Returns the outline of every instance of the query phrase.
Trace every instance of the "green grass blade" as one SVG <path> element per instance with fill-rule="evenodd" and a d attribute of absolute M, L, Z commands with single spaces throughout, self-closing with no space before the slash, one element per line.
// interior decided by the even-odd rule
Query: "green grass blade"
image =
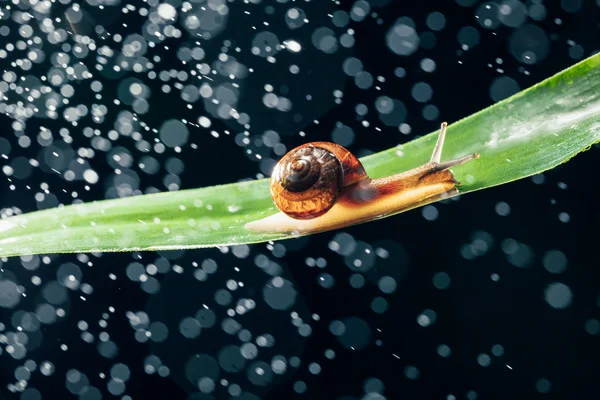
<path fill-rule="evenodd" d="M 0 221 L 0 256 L 12 256 L 36 253 L 54 253 L 178 249 L 261 242 L 292 237 L 285 234 L 265 234 L 246 230 L 244 224 L 277 212 L 271 200 L 267 180 L 254 181 L 68 206 L 16 216 Z M 463 183 L 459 190 L 461 194 L 513 181 L 553 168 L 600 141 L 600 55 L 595 55 L 544 81 L 505 100 L 449 126 L 443 157 L 449 159 L 477 152 L 481 155 L 480 159 L 452 169 L 457 179 Z M 382 177 L 413 168 L 427 161 L 435 144 L 436 132 L 395 148 L 366 157 L 361 160 L 372 178 Z"/>

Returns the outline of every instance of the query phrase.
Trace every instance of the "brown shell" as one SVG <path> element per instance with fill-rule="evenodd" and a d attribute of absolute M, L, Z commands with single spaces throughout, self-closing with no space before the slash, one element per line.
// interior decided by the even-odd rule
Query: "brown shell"
<path fill-rule="evenodd" d="M 363 166 L 358 159 L 342 146 L 328 142 L 313 142 L 298 147 L 287 153 L 276 165 L 272 174 L 270 188 L 272 197 L 279 210 L 291 217 L 297 219 L 312 219 L 324 214 L 334 205 L 338 197 L 341 187 L 350 185 L 368 178 Z"/>

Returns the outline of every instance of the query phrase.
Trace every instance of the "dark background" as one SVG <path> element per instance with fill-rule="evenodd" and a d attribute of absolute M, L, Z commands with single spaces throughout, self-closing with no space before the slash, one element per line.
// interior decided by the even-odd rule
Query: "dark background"
<path fill-rule="evenodd" d="M 70 293 L 65 319 L 40 329 L 40 343 L 22 360 L 14 360 L 4 351 L 0 358 L 1 394 L 8 399 L 35 399 L 7 390 L 15 369 L 27 359 L 52 361 L 57 370 L 49 377 L 33 372 L 28 386 L 49 399 L 77 398 L 65 388 L 65 372 L 77 368 L 107 398 L 112 398 L 98 372 L 107 373 L 116 362 L 127 364 L 132 373 L 124 393 L 135 399 L 230 399 L 219 382 L 213 396 L 194 394 L 194 386 L 185 378 L 184 365 L 192 354 L 205 353 L 215 357 L 223 346 L 240 341 L 220 330 L 224 307 L 215 326 L 192 341 L 176 338 L 179 320 L 213 301 L 214 292 L 232 278 L 247 284 L 235 294 L 262 303 L 261 290 L 271 276 L 255 267 L 255 256 L 267 253 L 298 292 L 295 306 L 283 312 L 268 308 L 239 318 L 245 328 L 257 334 L 270 333 L 276 338 L 274 347 L 259 351 L 259 359 L 269 363 L 274 354 L 300 357 L 301 364 L 261 386 L 247 381 L 245 369 L 236 375 L 221 371 L 220 377 L 263 399 L 382 399 L 375 394 L 365 395 L 364 383 L 371 377 L 380 380 L 384 388 L 378 391 L 388 399 L 530 399 L 541 398 L 563 399 L 598 398 L 600 336 L 586 331 L 586 321 L 600 319 L 600 301 L 597 244 L 600 213 L 597 204 L 597 146 L 545 174 L 543 184 L 529 178 L 435 205 L 440 217 L 428 222 L 419 210 L 343 230 L 356 240 L 391 250 L 391 259 L 377 261 L 363 288 L 357 290 L 348 283 L 353 273 L 340 255 L 327 248 L 339 232 L 324 233 L 299 240 L 278 242 L 287 249 L 284 257 L 272 256 L 266 244 L 252 245 L 248 258 L 238 258 L 215 249 L 176 252 L 91 255 L 95 267 L 85 269 L 84 280 L 96 289 L 87 302 Z M 497 76 L 511 76 L 523 90 L 598 50 L 600 8 L 595 1 L 546 1 L 546 16 L 542 21 L 526 20 L 544 29 L 551 43 L 546 57 L 533 65 L 522 64 L 510 53 L 508 43 L 515 29 L 500 24 L 496 29 L 484 29 L 476 20 L 478 1 L 393 1 L 371 10 L 379 15 L 348 25 L 355 31 L 356 45 L 329 55 L 316 51 L 309 40 L 314 27 L 328 24 L 327 12 L 351 9 L 351 2 L 338 6 L 323 2 L 299 3 L 312 21 L 288 36 L 305 40 L 302 69 L 313 76 L 302 83 L 319 106 L 298 105 L 302 120 L 266 109 L 261 103 L 265 83 L 297 87 L 287 69 L 290 55 L 283 51 L 274 65 L 250 55 L 252 34 L 241 8 L 232 3 L 229 22 L 223 34 L 203 44 L 208 62 L 216 57 L 225 38 L 244 49 L 236 59 L 257 71 L 247 80 L 240 108 L 252 115 L 251 137 L 259 137 L 266 128 L 278 131 L 287 149 L 311 140 L 329 140 L 337 121 L 353 128 L 356 137 L 349 150 L 361 155 L 386 149 L 438 128 L 441 120 L 456 121 L 494 103 L 489 88 Z M 162 165 L 172 156 L 183 160 L 186 169 L 179 175 L 181 189 L 233 182 L 267 171 L 270 164 L 248 157 L 233 137 L 244 129 L 213 117 L 211 130 L 232 132 L 214 139 L 206 130 L 191 131 L 189 140 L 198 146 L 156 156 Z M 23 181 L 0 179 L 0 207 L 16 206 L 25 212 L 73 201 L 70 193 L 75 189 L 83 202 L 105 198 L 114 182 L 114 168 L 103 154 L 89 161 L 101 179 L 86 192 L 82 181 L 70 182 L 40 167 Z M 385 35 L 398 17 L 411 17 L 420 33 L 429 32 L 424 20 L 433 10 L 445 14 L 447 26 L 409 57 L 396 56 L 385 46 Z M 381 93 L 404 102 L 412 132 L 406 136 L 393 127 L 383 127 L 381 133 L 361 125 L 353 111 L 358 102 L 371 106 Z M 141 118 L 153 128 L 170 118 L 195 120 L 204 113 L 200 102 L 188 111 L 176 92 L 161 94 L 159 82 L 143 81 L 152 88 L 149 113 Z M 161 291 L 151 296 L 124 275 L 126 266 L 133 261 L 149 263 L 159 260 L 187 267 L 182 275 L 174 272 L 159 276 Z M 170 339 L 160 344 L 139 343 L 124 313 L 141 310 L 170 327 Z M 116 309 L 107 329 L 119 352 L 112 358 L 100 356 L 95 344 L 83 343 L 76 322 L 87 319 L 95 336 L 101 331 L 97 322 L 110 305 Z M 332 320 L 358 317 L 370 327 L 370 336 L 363 349 L 349 350 L 329 331 Z M 366 71 L 386 78 L 381 91 L 360 89 L 342 72 L 341 63 L 350 55 L 361 60 Z M 140 17 L 122 15 L 117 8 L 92 14 L 110 32 L 139 32 Z M 411 99 L 411 87 L 420 80 L 430 83 L 440 118 L 427 120 L 421 116 L 422 104 Z M 108 102 L 116 96 L 117 79 L 135 75 L 130 72 L 117 77 L 95 77 L 104 82 L 103 99 L 110 111 L 105 124 L 93 125 L 104 131 L 112 128 L 115 113 L 124 108 Z M 252 8 L 255 23 L 272 18 L 271 31 L 285 32 L 282 15 L 295 3 L 269 3 L 275 11 L 267 17 L 265 2 Z M 564 309 L 553 308 L 545 301 L 544 290 L 558 281 L 570 287 L 573 301 Z M 37 158 L 41 147 L 19 148 L 8 117 L 0 115 L 2 134 L 12 145 L 11 159 L 17 156 Z M 199 288 L 190 265 L 208 258 L 216 259 L 219 268 L 213 279 Z M 514 265 L 502 246 L 510 238 L 527 246 L 532 255 L 522 268 Z M 565 272 L 552 274 L 543 267 L 543 255 L 552 248 L 562 251 L 569 261 Z M 172 372 L 166 379 L 143 372 L 143 360 L 150 354 L 159 355 Z M 140 192 L 165 191 L 163 171 L 154 175 L 138 174 Z M 479 45 L 461 51 L 456 32 L 469 24 L 480 32 Z M 3 260 L 2 268 L 29 288 L 32 272 L 22 268 L 18 259 Z M 469 260 L 460 251 L 485 231 L 489 249 Z M 177 45 L 152 51 L 162 57 L 157 69 L 181 68 L 175 53 Z M 77 261 L 76 256 L 55 256 L 35 274 L 52 280 L 57 265 Z M 25 133 L 36 136 L 40 124 L 58 132 L 64 120 L 29 119 Z M 310 337 L 299 337 L 289 318 L 293 310 L 313 328 Z M 392 294 L 382 294 L 377 285 L 378 276 L 393 275 L 399 286 Z M 439 290 L 431 283 L 434 273 L 444 271 L 452 278 L 448 290 Z M 54 198 L 37 203 L 33 195 L 42 182 L 49 183 Z M 113 145 L 130 149 L 136 163 L 142 155 L 129 137 L 120 137 Z M 434 310 L 438 319 L 428 327 L 417 325 L 417 317 L 426 309 Z M 78 133 L 83 124 L 71 130 L 73 150 L 91 141 Z M 381 296 L 389 303 L 386 313 L 378 314 L 371 309 L 372 299 Z M 435 73 L 421 71 L 418 63 L 427 56 L 436 62 Z M 327 268 L 307 267 L 306 257 L 327 259 Z M 0 309 L 1 320 L 10 330 L 14 309 Z M 77 91 L 72 104 L 93 102 L 85 90 Z M 325 272 L 336 281 L 332 288 L 324 288 L 317 280 Z M 502 217 L 494 210 L 500 200 L 510 205 L 510 214 Z M 436 354 L 439 345 L 446 344 L 453 350 L 448 359 Z M 343 91 L 342 105 L 333 104 L 335 88 Z M 477 363 L 481 353 L 492 357 L 489 367 Z M 313 375 L 307 368 L 312 361 L 320 364 L 321 372 Z M 408 379 L 406 367 L 417 367 L 418 379 Z M 18 308 L 30 310 L 35 304 L 33 295 Z M 407 70 L 404 79 L 393 76 L 396 66 Z M 503 346 L 503 356 L 490 354 L 494 344 Z M 29 73 L 42 75 L 49 66 L 41 64 Z M 327 348 L 336 351 L 333 361 L 323 356 Z M 306 392 L 298 395 L 298 381 L 305 382 Z M 568 223 L 559 221 L 561 211 L 571 216 Z M 81 61 L 93 70 L 93 57 Z M 279 156 L 265 152 L 273 163 Z M 65 342 L 70 348 L 65 352 L 58 347 Z M 60 4 L 51 12 L 61 15 Z M 371 109 L 370 120 L 378 118 Z"/>

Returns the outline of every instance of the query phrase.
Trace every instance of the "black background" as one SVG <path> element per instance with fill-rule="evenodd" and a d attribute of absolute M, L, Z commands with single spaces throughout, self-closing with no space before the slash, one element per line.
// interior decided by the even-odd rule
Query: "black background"
<path fill-rule="evenodd" d="M 341 258 L 326 248 L 336 232 L 315 235 L 301 241 L 281 242 L 289 251 L 281 261 L 286 279 L 292 280 L 304 304 L 298 306 L 307 320 L 315 312 L 321 320 L 312 322 L 313 334 L 303 343 L 277 342 L 277 350 L 287 349 L 303 359 L 301 367 L 255 392 L 265 399 L 307 398 L 314 399 L 362 398 L 364 380 L 373 376 L 384 382 L 386 399 L 444 399 L 451 394 L 463 400 L 469 391 L 477 392 L 477 399 L 572 399 L 600 397 L 597 382 L 600 338 L 584 331 L 585 320 L 600 317 L 597 245 L 600 216 L 598 204 L 598 147 L 593 148 L 545 174 L 545 183 L 537 184 L 528 179 L 481 191 L 438 205 L 439 219 L 429 223 L 418 210 L 344 230 L 357 239 L 374 244 L 386 239 L 400 244 L 407 259 L 406 273 L 395 293 L 385 296 L 390 308 L 381 316 L 370 311 L 370 302 L 379 292 L 373 283 L 358 291 L 347 284 L 351 273 Z M 359 154 L 380 151 L 437 128 L 441 120 L 425 121 L 421 116 L 421 105 L 408 100 L 413 83 L 425 79 L 434 89 L 434 101 L 443 120 L 455 121 L 492 104 L 488 88 L 499 73 L 486 65 L 501 57 L 503 71 L 525 88 L 573 64 L 567 39 L 584 47 L 586 56 L 598 49 L 599 9 L 594 1 L 583 1 L 583 8 L 575 13 L 564 12 L 559 1 L 547 1 L 547 19 L 538 23 L 552 38 L 549 55 L 538 64 L 523 66 L 508 51 L 508 38 L 514 30 L 502 26 L 494 30 L 483 30 L 474 19 L 474 7 L 463 7 L 452 1 L 396 2 L 376 10 L 384 23 L 379 24 L 372 18 L 349 25 L 356 31 L 353 56 L 362 60 L 366 71 L 386 77 L 385 94 L 405 101 L 413 134 L 406 136 L 391 127 L 379 132 L 361 126 L 353 116 L 356 103 L 372 104 L 379 92 L 359 90 L 350 79 L 343 82 L 344 102 L 318 117 L 318 126 L 307 121 L 293 127 L 288 120 L 262 119 L 270 129 L 291 131 L 281 140 L 289 149 L 308 140 L 328 140 L 337 120 L 355 129 L 356 139 L 350 150 Z M 123 312 L 144 309 L 151 298 L 124 277 L 124 267 L 139 256 L 148 263 L 162 255 L 181 265 L 210 256 L 226 267 L 219 269 L 220 279 L 227 280 L 233 275 L 231 260 L 217 250 L 197 250 L 171 253 L 107 254 L 95 259 L 93 269 L 86 270 L 85 280 L 97 290 L 94 299 L 83 304 L 73 295 L 69 318 L 45 330 L 42 347 L 27 356 L 37 360 L 51 359 L 57 368 L 52 378 L 34 374 L 30 382 L 46 399 L 76 398 L 64 389 L 64 371 L 74 367 L 87 374 L 91 382 L 106 390 L 96 371 L 107 371 L 116 361 L 127 364 L 133 372 L 125 393 L 136 399 L 188 399 L 190 386 L 143 372 L 142 360 L 149 352 L 149 345 L 136 342 Z M 205 133 L 194 138 L 200 150 L 184 149 L 180 156 L 187 166 L 181 177 L 183 189 L 226 183 L 257 175 L 260 167 L 229 137 L 214 138 Z M 398 16 L 410 16 L 422 31 L 427 14 L 439 10 L 447 17 L 447 27 L 437 35 L 437 45 L 406 58 L 394 55 L 385 45 L 385 34 Z M 82 183 L 67 183 L 57 176 L 36 171 L 13 192 L 7 179 L 0 181 L 0 207 L 17 206 L 27 212 L 38 208 L 31 192 L 23 187 L 48 182 L 51 187 L 80 191 L 82 201 L 103 199 L 109 180 L 85 193 Z M 116 360 L 107 360 L 80 340 L 76 324 L 79 319 L 96 319 L 111 304 L 118 309 L 110 324 L 111 337 L 121 349 Z M 353 314 L 365 320 L 373 329 L 372 344 L 363 350 L 349 351 L 340 346 L 328 330 L 330 321 Z M 197 310 L 203 297 L 192 287 L 178 291 L 184 280 L 169 275 L 160 279 L 171 279 L 171 292 L 162 289 L 157 308 L 168 315 L 178 309 Z M 155 89 L 150 100 L 152 112 L 143 118 L 153 127 L 170 118 L 195 118 L 200 110 L 190 110 Z M 508 262 L 499 244 L 507 237 L 529 245 L 536 256 L 529 268 L 518 268 Z M 492 234 L 495 244 L 484 256 L 466 261 L 459 250 L 479 229 Z M 544 289 L 556 280 L 566 284 L 573 291 L 573 303 L 565 309 L 553 309 L 544 301 Z M 542 255 L 549 249 L 560 249 L 569 259 L 568 269 L 557 277 L 542 267 Z M 326 271 L 337 280 L 333 289 L 325 289 L 316 283 L 320 271 L 306 267 L 305 258 L 321 256 L 328 259 Z M 477 26 L 481 35 L 480 44 L 465 52 L 461 51 L 455 33 L 464 25 Z M 276 331 L 285 336 L 289 316 L 267 316 L 253 323 L 264 331 Z M 504 347 L 504 356 L 493 357 L 490 367 L 479 366 L 476 357 L 498 342 Z M 14 361 L 4 354 L 0 358 L 0 383 L 13 382 Z M 445 270 L 453 279 L 449 290 L 439 291 L 431 283 L 433 273 Z M 426 329 L 416 324 L 416 317 L 427 307 L 437 312 L 437 322 Z M 433 75 L 418 69 L 422 57 L 433 57 L 438 67 Z M 95 16 L 108 30 L 117 29 L 120 16 Z M 114 171 L 100 159 L 93 165 L 102 181 Z M 4 266 L 26 281 L 28 272 L 19 269 L 17 260 L 9 260 Z M 153 185 L 163 191 L 160 176 L 143 176 L 141 187 Z M 535 383 L 542 377 L 552 382 L 549 394 L 538 393 Z M 407 364 L 418 367 L 421 376 L 413 382 L 403 374 Z M 504 218 L 493 210 L 500 200 L 511 205 L 511 213 Z M 160 69 L 176 68 L 177 62 L 166 49 Z M 0 116 L 3 136 L 14 142 L 7 116 Z M 447 360 L 436 354 L 438 344 L 449 344 L 453 353 Z M 310 374 L 305 366 L 317 360 L 324 370 L 317 376 Z M 300 396 L 293 391 L 293 382 L 303 379 L 308 391 Z M 245 277 L 250 283 L 259 272 L 246 261 Z M 13 153 L 35 158 L 37 150 L 13 148 Z M 396 79 L 392 71 L 400 65 L 407 70 L 407 78 Z M 322 354 L 329 347 L 336 351 L 336 359 L 327 361 Z M 205 350 L 213 347 L 209 335 L 198 338 Z M 265 251 L 265 245 L 252 245 L 250 258 Z M 104 97 L 109 100 L 116 89 L 107 81 Z M 54 189 L 59 202 L 70 203 L 68 195 Z M 570 223 L 559 222 L 559 211 L 570 214 Z M 71 351 L 64 353 L 54 343 L 70 343 Z M 2 384 L 5 398 L 20 398 Z M 234 129 L 214 120 L 214 130 Z M 240 47 L 249 47 L 250 38 L 238 37 Z M 247 297 L 261 292 L 247 284 Z M 272 4 L 280 15 L 289 5 Z M 75 145 L 83 145 L 90 140 L 75 136 Z M 115 282 L 107 278 L 110 271 L 122 277 Z M 61 120 L 41 124 L 58 129 Z M 232 14 L 229 37 L 236 37 Z M 1 319 L 7 323 L 11 315 L 2 309 Z M 489 279 L 492 273 L 500 274 L 499 283 Z M 331 74 L 342 75 L 340 62 Z M 326 82 L 327 76 L 315 69 L 314 73 Z M 569 185 L 565 191 L 556 185 L 561 181 Z M 37 133 L 35 119 L 27 127 Z M 294 134 L 304 128 L 307 139 Z M 265 82 L 258 78 L 253 85 L 260 88 Z M 53 263 L 43 268 L 50 277 Z M 67 261 L 69 256 L 55 258 L 56 263 Z M 132 143 L 125 138 L 119 143 L 126 147 Z M 318 8 L 319 4 L 308 4 L 305 9 Z M 220 391 L 214 398 L 229 398 Z M 350 2 L 338 8 L 350 9 Z"/>

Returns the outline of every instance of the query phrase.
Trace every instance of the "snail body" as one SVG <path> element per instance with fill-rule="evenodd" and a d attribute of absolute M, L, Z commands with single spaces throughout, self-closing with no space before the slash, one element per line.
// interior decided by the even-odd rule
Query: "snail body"
<path fill-rule="evenodd" d="M 316 142 L 308 143 L 291 150 L 276 164 L 271 177 L 270 189 L 272 198 L 280 213 L 246 224 L 247 229 L 268 232 L 295 232 L 301 234 L 318 232 L 353 225 L 411 209 L 458 193 L 458 183 L 449 169 L 478 157 L 477 153 L 451 161 L 441 162 L 441 155 L 447 124 L 443 123 L 430 161 L 414 169 L 384 178 L 371 179 L 356 156 L 342 146 L 327 142 Z"/>

